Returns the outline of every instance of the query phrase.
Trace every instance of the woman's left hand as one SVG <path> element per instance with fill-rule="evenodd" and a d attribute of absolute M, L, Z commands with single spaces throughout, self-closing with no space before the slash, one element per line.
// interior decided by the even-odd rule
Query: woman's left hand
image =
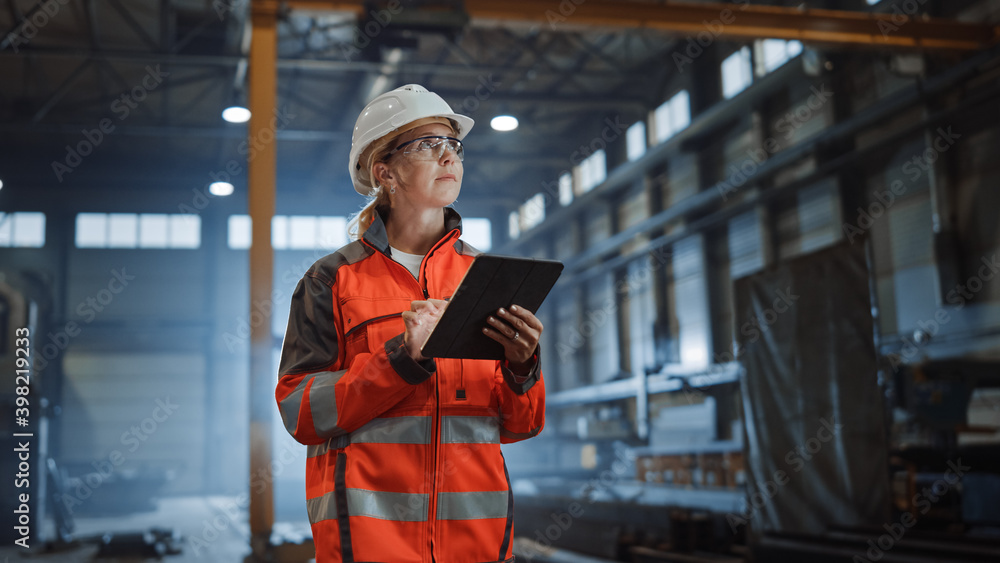
<path fill-rule="evenodd" d="M 505 356 L 515 373 L 524 374 L 530 369 L 530 362 L 536 350 L 543 327 L 542 323 L 528 310 L 513 304 L 509 310 L 500 307 L 495 316 L 491 316 L 486 320 L 490 326 L 483 328 L 483 332 L 492 339 L 500 343 L 504 347 Z"/>

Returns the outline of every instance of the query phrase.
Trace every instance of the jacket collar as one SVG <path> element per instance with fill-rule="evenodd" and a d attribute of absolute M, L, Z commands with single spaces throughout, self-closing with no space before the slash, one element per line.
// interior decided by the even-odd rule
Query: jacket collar
<path fill-rule="evenodd" d="M 386 229 L 380 212 L 376 210 L 371 224 L 365 232 L 362 238 L 370 245 L 384 254 L 391 255 Z M 461 217 L 457 211 L 450 207 L 444 207 L 444 220 L 446 229 L 446 233 L 442 240 L 446 239 L 452 236 L 453 231 L 457 230 L 460 237 L 462 230 Z"/>

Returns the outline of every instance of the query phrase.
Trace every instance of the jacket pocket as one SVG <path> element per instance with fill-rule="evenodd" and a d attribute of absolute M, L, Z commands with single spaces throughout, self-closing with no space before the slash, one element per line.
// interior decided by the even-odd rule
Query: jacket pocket
<path fill-rule="evenodd" d="M 364 326 L 360 326 L 360 330 L 353 330 L 345 336 L 345 352 L 348 362 L 359 354 L 369 352 L 368 333 Z"/>
<path fill-rule="evenodd" d="M 368 346 L 368 351 L 375 353 L 384 348 L 386 342 L 404 332 L 405 326 L 400 312 L 393 314 L 374 318 L 367 321 L 366 331 L 366 338 Z"/>

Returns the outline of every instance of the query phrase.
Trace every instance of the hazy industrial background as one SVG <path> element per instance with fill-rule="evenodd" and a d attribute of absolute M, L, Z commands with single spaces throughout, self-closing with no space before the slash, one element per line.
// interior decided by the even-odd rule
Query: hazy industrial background
<path fill-rule="evenodd" d="M 20 561 L 16 520 L 17 431 L 31 430 L 31 548 L 54 547 L 37 561 L 87 561 L 106 533 L 166 529 L 155 538 L 127 537 L 122 552 L 182 548 L 175 561 L 237 561 L 250 552 L 246 493 L 257 483 L 273 483 L 276 545 L 307 539 L 303 450 L 274 418 L 271 466 L 250 467 L 250 330 L 270 322 L 275 366 L 294 285 L 310 264 L 347 242 L 346 220 L 365 203 L 352 189 L 346 165 L 354 120 L 368 99 L 402 84 L 421 83 L 478 123 L 466 141 L 465 180 L 457 203 L 469 242 L 484 251 L 559 259 L 567 264 L 562 279 L 539 313 L 548 407 L 546 429 L 537 439 L 504 448 L 516 492 L 518 556 L 532 561 L 853 561 L 996 561 L 1000 554 L 1000 158 L 1000 2 L 993 0 L 829 0 L 714 4 L 592 0 L 537 2 L 335 2 L 286 5 L 278 16 L 277 108 L 260 135 L 222 118 L 224 108 L 247 104 L 251 5 L 221 0 L 0 0 L 0 456 L 1 556 Z M 271 222 L 274 269 L 271 299 L 249 299 L 248 163 L 277 144 L 276 213 Z M 30 424 L 19 429 L 15 370 L 20 327 L 31 327 Z M 852 14 L 886 14 L 866 35 L 850 36 Z M 880 541 L 906 514 L 916 519 L 901 538 Z M 519 119 L 513 132 L 490 127 L 499 114 Z M 772 5 L 773 24 L 749 14 Z"/>

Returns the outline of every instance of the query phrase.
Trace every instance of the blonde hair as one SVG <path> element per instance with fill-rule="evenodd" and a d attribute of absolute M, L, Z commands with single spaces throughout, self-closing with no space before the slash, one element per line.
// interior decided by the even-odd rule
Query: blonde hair
<path fill-rule="evenodd" d="M 359 156 L 357 176 L 360 181 L 371 186 L 371 196 L 362 209 L 351 217 L 348 224 L 348 232 L 351 238 L 355 240 L 360 239 L 371 225 L 377 212 L 381 213 L 383 220 L 387 219 L 391 202 L 388 191 L 377 184 L 373 170 L 375 164 L 387 161 L 391 152 L 396 146 L 396 140 L 405 133 L 415 128 L 434 123 L 440 123 L 451 127 L 455 135 L 459 130 L 458 124 L 450 119 L 439 117 L 428 117 L 419 119 L 409 123 L 372 142 Z"/>

